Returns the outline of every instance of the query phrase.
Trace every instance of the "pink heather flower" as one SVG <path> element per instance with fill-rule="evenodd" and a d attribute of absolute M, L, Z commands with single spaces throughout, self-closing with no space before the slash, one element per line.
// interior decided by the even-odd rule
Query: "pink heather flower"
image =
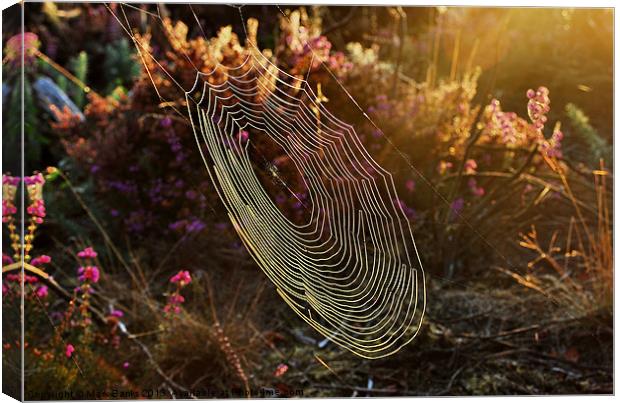
<path fill-rule="evenodd" d="M 476 179 L 472 178 L 468 181 L 468 185 L 472 194 L 478 197 L 484 196 L 485 192 L 484 188 L 481 187 L 477 185 L 477 183 Z"/>
<path fill-rule="evenodd" d="M 130 366 L 129 362 L 124 362 L 122 366 L 124 369 L 130 368 L 128 367 Z"/>
<path fill-rule="evenodd" d="M 37 35 L 31 32 L 24 32 L 26 33 L 16 35 L 8 39 L 5 49 L 7 60 L 14 63 L 21 64 L 22 48 L 22 42 L 23 40 L 24 60 L 27 63 L 33 62 L 36 51 L 40 46 L 40 42 Z"/>
<path fill-rule="evenodd" d="M 173 305 L 177 305 L 181 304 L 185 302 L 185 298 L 182 295 L 178 294 L 174 294 L 169 297 L 169 303 Z"/>
<path fill-rule="evenodd" d="M 42 255 L 33 259 L 32 258 L 31 264 L 36 267 L 40 266 L 41 265 L 46 264 L 51 262 L 51 257 L 46 255 Z"/>
<path fill-rule="evenodd" d="M 67 358 L 70 358 L 74 352 L 75 350 L 74 346 L 71 344 L 67 344 L 66 347 L 65 354 Z"/>
<path fill-rule="evenodd" d="M 123 311 L 116 309 L 114 310 L 112 310 L 110 314 L 111 316 L 119 318 L 123 317 L 124 315 Z"/>
<path fill-rule="evenodd" d="M 40 285 L 36 290 L 36 295 L 40 298 L 44 298 L 48 296 L 48 287 L 44 285 Z"/>
<path fill-rule="evenodd" d="M 9 216 L 11 216 L 17 213 L 17 208 L 13 203 L 12 201 L 8 200 L 2 200 L 2 210 L 3 222 L 7 222 L 9 220 Z"/>
<path fill-rule="evenodd" d="M 280 377 L 285 374 L 288 370 L 289 369 L 288 365 L 284 364 L 279 364 L 274 372 L 274 376 L 276 377 Z"/>
<path fill-rule="evenodd" d="M 41 173 L 37 173 L 31 176 L 24 177 L 24 183 L 28 186 L 36 185 L 39 184 L 43 185 L 45 183 L 45 179 L 43 175 Z"/>
<path fill-rule="evenodd" d="M 11 273 L 6 275 L 6 278 L 8 281 L 21 282 L 21 274 L 15 274 Z M 31 283 L 29 284 L 37 283 L 39 279 L 35 276 L 25 275 L 24 280 L 25 283 Z"/>
<path fill-rule="evenodd" d="M 410 192 L 413 192 L 415 189 L 415 181 L 411 179 L 410 179 L 406 181 L 405 184 L 406 189 Z"/>
<path fill-rule="evenodd" d="M 42 220 L 46 215 L 46 211 L 44 203 L 45 202 L 41 199 L 32 202 L 32 204 L 27 207 L 27 213 L 30 215 L 35 217 L 35 221 L 40 224 L 44 220 Z"/>
<path fill-rule="evenodd" d="M 498 111 L 500 107 L 500 103 L 498 99 L 493 98 L 489 104 L 489 108 L 490 112 L 494 113 L 494 112 Z"/>
<path fill-rule="evenodd" d="M 191 281 L 191 277 L 189 271 L 185 271 L 181 270 L 177 274 L 170 278 L 170 282 L 173 283 L 179 283 L 180 286 L 184 286 L 190 283 Z"/>
<path fill-rule="evenodd" d="M 3 174 L 2 177 L 2 184 L 5 185 L 9 185 L 17 187 L 19 185 L 20 179 L 19 177 L 10 176 L 10 175 Z"/>
<path fill-rule="evenodd" d="M 241 143 L 246 143 L 249 138 L 249 132 L 244 130 L 241 130 L 238 135 L 240 140 L 241 140 Z"/>
<path fill-rule="evenodd" d="M 484 188 L 482 187 L 477 187 L 474 189 L 472 189 L 473 194 L 478 197 L 480 197 L 484 196 L 485 192 Z"/>
<path fill-rule="evenodd" d="M 9 217 L 17 213 L 17 208 L 15 205 L 15 199 L 17 191 L 17 187 L 20 181 L 20 178 L 7 175 L 2 175 L 2 210 L 3 222 L 9 222 Z"/>
<path fill-rule="evenodd" d="M 550 139 L 546 140 L 544 138 L 541 142 L 541 147 L 543 152 L 549 157 L 562 158 L 561 143 L 563 138 L 563 134 L 560 129 L 559 122 L 554 129 L 553 133 Z"/>
<path fill-rule="evenodd" d="M 79 252 L 78 252 L 77 256 L 80 258 L 93 258 L 97 257 L 97 254 L 92 247 L 86 247 L 85 249 Z"/>
<path fill-rule="evenodd" d="M 502 112 L 499 100 L 493 99 L 489 105 L 485 109 L 485 111 L 489 116 L 486 128 L 491 131 L 492 134 L 501 135 L 503 143 L 512 144 L 516 143 L 518 139 L 523 137 L 524 133 L 524 126 L 528 124 L 526 121 L 518 117 L 516 113 L 512 112 Z"/>
<path fill-rule="evenodd" d="M 477 162 L 473 159 L 467 159 L 464 165 L 465 173 L 470 174 L 475 173 L 478 166 L 477 167 Z"/>
<path fill-rule="evenodd" d="M 7 286 L 6 286 L 3 281 L 2 286 L 2 294 L 3 296 L 7 294 L 9 290 Z"/>
<path fill-rule="evenodd" d="M 440 161 L 437 169 L 439 174 L 442 175 L 446 173 L 447 171 L 451 169 L 453 165 L 452 162 L 442 161 Z"/>
<path fill-rule="evenodd" d="M 164 307 L 164 312 L 168 313 L 171 312 L 175 313 L 176 314 L 180 313 L 181 310 L 180 306 L 176 305 L 168 304 Z"/>
<path fill-rule="evenodd" d="M 100 274 L 99 270 L 97 266 L 82 266 L 78 268 L 79 280 L 83 282 L 89 281 L 96 284 L 99 280 Z"/>
<path fill-rule="evenodd" d="M 2 265 L 6 265 L 11 264 L 14 262 L 12 258 L 10 256 L 3 253 L 2 256 Z"/>
<path fill-rule="evenodd" d="M 529 100 L 527 106 L 529 116 L 535 128 L 540 131 L 544 128 L 544 125 L 547 120 L 546 114 L 549 112 L 550 108 L 549 90 L 545 87 L 541 86 L 535 91 L 531 89 L 527 91 L 527 96 Z"/>
<path fill-rule="evenodd" d="M 46 215 L 45 204 L 43 198 L 43 186 L 45 182 L 45 179 L 41 173 L 37 173 L 31 176 L 24 177 L 24 182 L 27 188 L 28 196 L 30 204 L 27 208 L 27 212 L 29 215 L 34 217 L 34 221 L 39 224 L 43 222 L 43 219 Z"/>
<path fill-rule="evenodd" d="M 177 291 L 168 297 L 168 302 L 165 306 L 163 310 L 167 313 L 172 312 L 176 314 L 180 313 L 181 311 L 181 305 L 185 302 L 185 298 L 181 295 Z"/>

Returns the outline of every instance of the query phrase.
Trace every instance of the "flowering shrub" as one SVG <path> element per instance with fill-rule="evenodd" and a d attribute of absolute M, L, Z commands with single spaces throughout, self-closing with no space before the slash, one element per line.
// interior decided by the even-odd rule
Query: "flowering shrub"
<path fill-rule="evenodd" d="M 515 233 L 526 223 L 509 219 L 519 213 L 531 220 L 530 210 L 525 216 L 524 207 L 538 194 L 534 189 L 542 190 L 547 186 L 558 186 L 559 182 L 549 184 L 534 178 L 548 176 L 554 171 L 548 159 L 562 160 L 562 134 L 559 123 L 548 131 L 547 114 L 550 109 L 549 91 L 544 87 L 528 91 L 522 98 L 527 101 L 528 116 L 524 119 L 515 113 L 502 110 L 499 100 L 494 99 L 483 107 L 474 105 L 478 72 L 473 71 L 456 80 L 442 81 L 437 85 L 427 82 L 399 86 L 398 96 L 388 96 L 389 88 L 379 83 L 372 87 L 386 92 L 374 96 L 367 109 L 370 119 L 382 129 L 379 130 L 368 121 L 361 135 L 363 141 L 384 167 L 399 173 L 400 199 L 394 201 L 418 228 L 418 242 L 425 246 L 427 263 L 432 267 L 446 264 L 464 266 L 463 258 L 468 259 L 480 255 L 472 245 L 488 249 L 492 239 Z M 495 213 L 503 226 L 492 225 L 488 217 Z M 378 65 L 364 67 L 379 75 L 384 67 Z M 348 87 L 357 92 L 355 81 Z M 536 203 L 538 208 L 544 208 L 546 204 Z"/>
<path fill-rule="evenodd" d="M 487 224 L 480 214 L 490 208 L 506 218 L 522 208 L 525 196 L 534 197 L 536 186 L 519 177 L 511 190 L 516 197 L 497 197 L 513 172 L 525 172 L 529 175 L 544 175 L 548 170 L 547 158 L 562 159 L 562 134 L 558 123 L 549 131 L 546 118 L 551 106 L 549 92 L 544 86 L 526 93 L 528 118 L 503 110 L 496 98 L 483 107 L 474 103 L 480 71 L 474 68 L 451 80 L 394 83 L 381 77 L 393 76 L 393 67 L 379 62 L 378 47 L 365 48 L 359 44 L 349 44 L 346 52 L 335 52 L 327 38 L 321 34 L 320 20 L 298 10 L 281 19 L 281 33 L 273 49 L 262 52 L 280 68 L 317 86 L 318 101 L 338 105 L 351 103 L 327 69 L 343 83 L 360 105 L 366 105 L 367 120 L 354 108 L 345 108 L 339 117 L 354 124 L 364 144 L 378 162 L 388 169 L 399 172 L 400 199 L 394 201 L 415 225 L 429 230 L 422 232 L 421 238 L 434 234 L 452 241 L 438 243 L 456 254 L 478 254 L 454 247 L 460 237 L 477 238 Z M 67 152 L 95 183 L 95 190 L 109 207 L 109 218 L 134 235 L 146 237 L 155 232 L 160 235 L 216 237 L 230 227 L 214 220 L 221 206 L 203 170 L 191 128 L 175 108 L 165 114 L 153 101 L 159 96 L 166 101 L 178 100 L 183 95 L 151 57 L 143 61 L 151 74 L 142 74 L 130 92 L 114 99 L 91 96 L 85 111 L 86 121 L 59 117 L 57 128 Z M 228 66 L 241 65 L 257 42 L 258 22 L 250 18 L 247 25 L 249 39 L 244 47 L 229 27 L 224 27 L 210 40 L 200 36 L 189 38 L 187 25 L 163 19 L 164 43 L 153 44 L 150 35 L 137 35 L 140 47 L 150 51 L 184 89 L 193 86 L 196 70 L 212 72 L 218 63 Z M 306 220 L 304 207 L 309 195 L 303 181 L 284 152 L 261 136 L 254 136 L 251 143 L 267 163 L 256 173 L 279 207 L 294 221 L 300 223 Z M 452 261 L 440 251 L 426 263 Z M 514 222 L 505 227 L 491 226 L 489 231 L 516 231 Z M 220 83 L 226 78 L 216 69 L 210 79 Z M 168 304 L 173 311 L 182 303 L 180 295 Z M 253 134 L 243 130 L 238 135 L 243 143 Z M 293 191 L 294 197 L 284 190 L 281 180 Z M 322 92 L 329 91 L 329 100 Z"/>
<path fill-rule="evenodd" d="M 305 78 L 310 73 L 315 80 L 326 83 L 330 78 L 329 73 L 321 67 L 324 63 L 340 78 L 345 77 L 354 66 L 342 51 L 332 51 L 332 45 L 326 36 L 321 34 L 321 21 L 316 16 L 310 17 L 307 13 L 304 8 L 287 13 L 287 18 L 280 18 L 281 33 L 274 53 L 279 67 L 290 74 Z"/>
<path fill-rule="evenodd" d="M 165 313 L 177 314 L 180 313 L 182 304 L 185 302 L 185 298 L 181 294 L 181 289 L 188 285 L 191 281 L 191 277 L 189 272 L 181 270 L 177 274 L 170 278 L 170 283 L 175 284 L 176 288 L 168 297 L 168 303 L 165 305 L 164 310 Z"/>
<path fill-rule="evenodd" d="M 183 117 L 174 114 L 174 110 L 164 114 L 154 101 L 157 97 L 153 83 L 164 99 L 174 100 L 183 95 L 177 88 L 170 86 L 170 80 L 152 60 L 146 60 L 146 67 L 151 71 L 154 83 L 144 74 L 135 83 L 130 95 L 123 94 L 116 99 L 91 96 L 85 111 L 86 121 L 82 122 L 70 116 L 57 114 L 58 123 L 53 125 L 61 135 L 67 154 L 78 162 L 95 182 L 97 190 L 109 206 L 109 220 L 116 220 L 133 235 L 144 235 L 156 229 L 159 234 L 196 234 L 205 232 L 214 205 L 219 205 L 207 177 L 201 168 L 202 162 L 195 150 L 196 145 L 192 131 Z M 181 22 L 173 23 L 166 18 L 164 28 L 168 43 L 161 44 L 172 51 L 165 53 L 167 69 L 184 88 L 190 88 L 194 83 L 197 65 L 203 73 L 210 71 L 219 63 L 230 66 L 238 66 L 253 49 L 249 45 L 244 48 L 229 27 L 222 28 L 215 39 L 209 40 L 202 37 L 187 39 L 187 27 Z M 291 24 L 285 26 L 274 60 L 300 76 L 315 72 L 317 80 L 324 73 L 319 64 L 322 60 L 337 68 L 345 68 L 343 54 L 330 52 L 331 46 L 325 37 L 320 36 L 315 26 L 298 32 L 299 23 L 308 19 L 296 11 L 291 16 Z M 291 162 L 284 159 L 277 160 L 283 152 L 273 149 L 274 145 L 263 145 L 281 171 L 287 172 Z M 315 43 L 319 55 L 310 67 L 309 62 L 310 49 L 302 44 L 308 41 Z M 295 212 L 301 208 L 296 201 L 281 200 L 281 203 Z M 151 48 L 149 35 L 137 37 L 145 49 Z M 256 20 L 251 20 L 248 26 L 251 36 L 256 34 Z M 213 78 L 221 81 L 225 77 L 216 73 Z"/>
<path fill-rule="evenodd" d="M 22 259 L 21 250 L 25 251 L 23 259 L 26 264 L 23 275 L 25 307 L 28 318 L 24 336 L 27 341 L 24 346 L 28 361 L 35 368 L 51 374 L 64 384 L 76 382 L 75 376 L 81 371 L 102 370 L 97 368 L 94 351 L 109 343 L 104 340 L 117 338 L 112 344 L 118 348 L 120 340 L 106 328 L 92 329 L 91 296 L 95 291 L 93 287 L 101 278 L 94 260 L 98 255 L 91 246 L 77 253 L 75 257 L 82 262 L 73 281 L 77 286 L 72 293 L 63 290 L 47 269 L 53 258 L 46 254 L 31 256 L 34 249 L 36 232 L 46 219 L 46 206 L 44 198 L 44 187 L 47 177 L 38 172 L 22 179 L 5 174 L 3 178 L 3 227 L 8 230 L 12 243 L 13 256 L 3 253 L 2 257 L 3 269 L 2 287 L 3 299 L 3 311 L 10 321 L 19 320 L 12 313 L 18 314 L 22 292 L 22 281 L 21 264 L 16 263 Z M 26 231 L 22 240 L 16 230 L 17 212 L 14 199 L 19 185 L 23 183 L 26 188 L 28 199 L 26 209 Z M 19 354 L 20 348 L 18 335 L 13 343 L 10 333 L 6 333 L 4 347 L 5 355 Z M 107 380 L 114 378 L 107 364 L 101 375 Z M 37 384 L 26 385 L 31 390 L 37 390 Z M 48 177 L 56 171 L 49 169 Z M 67 302 L 62 299 L 71 295 Z M 41 329 L 50 329 L 44 333 Z"/>

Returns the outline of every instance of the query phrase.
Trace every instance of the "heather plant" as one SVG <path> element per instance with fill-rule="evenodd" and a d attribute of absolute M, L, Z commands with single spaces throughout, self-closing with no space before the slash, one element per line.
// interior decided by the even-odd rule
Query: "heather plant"
<path fill-rule="evenodd" d="M 443 261 L 444 275 L 451 277 L 455 269 L 470 265 L 470 257 L 481 255 L 472 251 L 491 250 L 494 254 L 499 245 L 488 239 L 500 239 L 518 231 L 533 217 L 535 208 L 544 208 L 544 204 L 530 202 L 547 187 L 558 189 L 558 179 L 546 181 L 552 170 L 547 162 L 550 158 L 562 160 L 562 144 L 563 134 L 558 123 L 549 128 L 546 116 L 550 109 L 549 91 L 544 87 L 528 91 L 523 98 L 527 100 L 528 118 L 523 118 L 512 112 L 502 110 L 499 100 L 494 99 L 484 107 L 476 106 L 473 101 L 476 91 L 477 71 L 457 79 L 433 85 L 429 82 L 401 86 L 397 97 L 386 94 L 377 95 L 366 113 L 383 129 L 378 130 L 371 124 L 362 138 L 369 149 L 374 150 L 379 161 L 394 172 L 410 172 L 401 176 L 401 199 L 396 201 L 420 230 L 425 243 L 434 245 L 428 264 L 437 265 Z M 495 216 L 503 225 L 491 224 L 491 217 Z M 514 220 L 515 216 L 523 217 L 526 221 Z"/>
<path fill-rule="evenodd" d="M 51 256 L 44 254 L 33 256 L 37 230 L 46 220 L 44 189 L 45 182 L 56 173 L 51 168 L 45 176 L 40 172 L 22 179 L 3 174 L 3 224 L 10 236 L 13 256 L 3 253 L 3 308 L 9 322 L 17 323 L 20 300 L 23 294 L 28 319 L 24 333 L 26 362 L 28 368 L 45 374 L 60 385 L 67 387 L 80 383 L 80 377 L 86 372 L 98 371 L 103 363 L 103 371 L 99 373 L 102 385 L 121 381 L 111 363 L 105 363 L 100 354 L 101 340 L 108 336 L 105 327 L 98 332 L 92 332 L 91 294 L 95 292 L 93 285 L 99 281 L 99 273 L 96 266 L 90 264 L 79 267 L 76 282 L 80 285 L 71 293 L 59 285 L 49 271 L 52 260 Z M 28 197 L 25 232 L 23 240 L 14 229 L 19 220 L 16 216 L 17 210 L 14 199 L 17 188 L 21 184 L 26 187 Z M 6 332 L 3 349 L 8 361 L 17 360 L 21 349 L 20 337 L 12 332 Z M 43 379 L 35 376 L 28 376 L 27 394 L 41 392 L 39 381 Z M 78 258 L 91 259 L 97 255 L 90 247 L 77 254 Z M 22 280 L 22 258 L 24 263 Z"/>
<path fill-rule="evenodd" d="M 365 108 L 369 121 L 360 120 L 361 111 L 345 110 L 343 119 L 358 123 L 360 138 L 376 160 L 394 172 L 407 172 L 400 177 L 401 199 L 395 201 L 420 230 L 422 242 L 438 246 L 427 257 L 429 264 L 443 266 L 445 275 L 452 276 L 455 269 L 465 267 L 477 251 L 502 247 L 487 241 L 516 233 L 531 223 L 537 209 L 544 208 L 544 203 L 531 203 L 545 188 L 558 188 L 558 184 L 544 179 L 549 173 L 547 158 L 562 159 L 563 134 L 559 123 L 549 125 L 550 93 L 544 86 L 530 91 L 523 97 L 528 116 L 524 118 L 513 112 L 503 110 L 499 100 L 493 98 L 485 107 L 474 103 L 480 70 L 472 67 L 441 80 L 431 73 L 423 83 L 401 77 L 391 65 L 379 62 L 379 49 L 352 43 L 345 52 L 335 52 L 326 36 L 321 35 L 321 19 L 300 9 L 281 17 L 280 36 L 274 49 L 261 50 L 278 67 L 310 82 L 317 90 L 317 101 L 329 105 L 351 103 L 334 81 L 335 76 Z M 196 71 L 212 72 L 218 62 L 228 67 L 241 65 L 248 53 L 256 51 L 258 22 L 250 18 L 247 24 L 248 39 L 244 46 L 230 27 L 224 27 L 211 40 L 200 35 L 190 38 L 185 24 L 164 18 L 161 22 L 161 36 L 166 40 L 155 45 L 151 34 L 136 35 L 137 48 L 143 53 L 142 61 L 149 74 L 142 74 L 129 93 L 113 99 L 91 95 L 83 122 L 65 115 L 55 126 L 68 154 L 94 183 L 94 190 L 107 201 L 109 219 L 136 236 L 147 238 L 155 229 L 182 239 L 196 235 L 209 237 L 210 228 L 225 228 L 218 218 L 219 203 L 206 176 L 199 168 L 202 163 L 196 152 L 192 130 L 180 109 L 182 93 L 170 77 L 186 89 L 193 85 Z M 304 200 L 309 196 L 291 162 L 282 151 L 259 136 L 243 131 L 242 140 L 251 136 L 258 163 L 257 173 L 277 204 L 296 222 L 304 222 Z M 225 78 L 216 70 L 210 78 L 217 83 Z M 386 75 L 395 77 L 397 84 L 381 79 Z M 295 193 L 294 199 L 285 191 L 282 182 Z M 492 215 L 503 225 L 490 225 Z"/>
<path fill-rule="evenodd" d="M 127 328 L 134 324 L 115 303 L 106 289 L 112 288 L 113 278 L 103 281 L 100 254 L 91 246 L 86 246 L 74 253 L 75 271 L 70 274 L 56 265 L 52 268 L 52 257 L 44 254 L 31 256 L 35 248 L 36 229 L 43 224 L 47 216 L 45 206 L 45 183 L 66 176 L 56 168 L 48 168 L 46 175 L 36 173 L 23 179 L 7 175 L 3 175 L 3 226 L 11 235 L 14 257 L 3 253 L 3 300 L 6 321 L 18 321 L 20 299 L 22 294 L 21 251 L 25 251 L 24 260 L 24 293 L 26 312 L 28 319 L 25 335 L 26 368 L 33 373 L 27 380 L 26 392 L 29 397 L 46 390 L 45 383 L 52 382 L 60 388 L 81 393 L 99 387 L 101 395 L 86 396 L 76 395 L 71 398 L 109 398 L 112 387 L 132 387 L 128 377 L 133 370 L 131 362 L 137 363 L 127 340 L 136 340 Z M 179 337 L 175 332 L 198 322 L 187 313 L 181 315 L 185 299 L 181 292 L 193 281 L 189 271 L 181 270 L 170 278 L 168 283 L 175 289 L 154 300 L 137 299 L 134 303 L 145 305 L 148 313 L 155 306 L 150 323 L 162 324 L 165 336 L 160 341 L 164 345 L 135 342 L 150 359 L 147 365 L 151 365 L 166 378 L 165 374 L 151 355 L 150 348 L 158 350 L 170 342 L 169 337 Z M 212 338 L 211 349 L 224 355 L 223 367 L 229 366 L 241 376 L 245 386 L 243 390 L 248 390 L 247 381 L 239 358 L 220 324 L 217 320 L 207 336 Z M 16 234 L 17 210 L 14 199 L 21 182 L 26 187 L 29 197 L 27 209 L 28 229 L 23 240 Z M 19 335 L 6 332 L 3 347 L 6 362 L 19 360 L 21 344 Z M 140 365 L 136 365 L 137 378 L 149 373 Z M 168 377 L 169 384 L 179 390 L 185 389 Z M 161 397 L 170 396 L 170 391 L 158 391 Z"/>
<path fill-rule="evenodd" d="M 61 121 L 54 125 L 61 135 L 68 155 L 74 158 L 96 183 L 96 189 L 109 197 L 110 218 L 135 235 L 142 236 L 157 228 L 165 234 L 181 236 L 204 233 L 216 201 L 209 182 L 201 170 L 197 169 L 202 163 L 195 151 L 195 142 L 191 128 L 185 118 L 176 114 L 176 103 L 182 94 L 150 58 L 145 58 L 145 65 L 152 75 L 143 74 L 133 87 L 130 96 L 122 95 L 117 105 L 113 99 L 93 96 L 85 111 L 86 121 L 80 122 L 70 116 L 57 116 Z M 193 84 L 196 72 L 194 66 L 200 66 L 201 71 L 210 72 L 218 62 L 230 66 L 240 65 L 248 53 L 254 51 L 250 45 L 241 46 L 238 38 L 229 27 L 222 28 L 216 37 L 210 40 L 200 36 L 191 39 L 187 38 L 187 26 L 180 22 L 174 23 L 165 18 L 163 28 L 170 52 L 165 53 L 170 75 L 187 89 Z M 295 72 L 303 76 L 310 70 L 319 70 L 317 63 L 309 66 L 303 61 L 311 53 L 298 43 L 305 43 L 305 38 L 293 39 L 293 27 L 283 30 L 283 46 L 278 50 L 286 64 L 296 63 Z M 270 157 L 268 163 L 285 172 L 290 164 L 274 146 L 257 144 L 262 153 Z M 151 48 L 149 35 L 137 36 L 139 47 L 147 51 Z M 327 52 L 324 60 L 332 65 L 343 58 L 341 54 L 329 55 L 329 46 L 325 45 Z M 152 101 L 159 96 L 170 109 L 165 112 Z M 256 22 L 250 22 L 250 35 L 255 35 L 257 30 Z M 302 18 L 297 11 L 291 20 Z M 222 76 L 215 74 L 214 80 L 223 80 Z M 117 217 L 119 211 L 125 211 L 124 217 Z M 294 202 L 290 211 L 296 215 Z M 315 37 L 326 43 L 326 38 Z M 206 61 L 203 55 L 211 55 Z M 130 160 L 130 164 L 118 164 Z"/>
<path fill-rule="evenodd" d="M 168 302 L 164 308 L 164 312 L 171 315 L 180 314 L 182 305 L 185 301 L 185 298 L 181 294 L 181 289 L 183 288 L 191 282 L 191 276 L 189 272 L 185 270 L 181 270 L 175 275 L 170 278 L 170 283 L 174 284 L 176 288 L 173 292 L 168 294 Z"/>

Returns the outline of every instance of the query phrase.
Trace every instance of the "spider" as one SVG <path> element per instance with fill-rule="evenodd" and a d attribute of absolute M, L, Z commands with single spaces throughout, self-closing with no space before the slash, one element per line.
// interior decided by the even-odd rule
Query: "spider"
<path fill-rule="evenodd" d="M 266 162 L 266 169 L 272 181 L 277 184 L 281 184 L 284 182 L 283 181 L 280 176 L 278 167 L 274 164 L 270 162 Z"/>

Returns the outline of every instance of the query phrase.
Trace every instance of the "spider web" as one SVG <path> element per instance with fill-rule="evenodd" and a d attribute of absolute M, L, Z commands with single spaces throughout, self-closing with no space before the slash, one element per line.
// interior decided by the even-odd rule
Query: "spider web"
<path fill-rule="evenodd" d="M 379 358 L 395 353 L 414 338 L 420 329 L 426 303 L 424 272 L 408 220 L 400 205 L 392 175 L 376 163 L 363 146 L 353 127 L 335 117 L 321 102 L 307 80 L 294 77 L 279 68 L 254 45 L 255 32 L 248 35 L 246 30 L 246 55 L 241 65 L 230 67 L 219 64 L 209 73 L 197 72 L 194 87 L 185 92 L 189 119 L 206 169 L 236 231 L 254 260 L 272 282 L 285 302 L 312 327 L 337 344 L 364 358 Z M 293 222 L 274 202 L 262 183 L 252 162 L 252 150 L 259 139 L 272 141 L 284 152 L 299 174 L 307 198 L 304 203 L 275 170 L 272 174 L 291 196 L 297 198 L 308 212 L 307 221 L 300 224 Z M 127 26 L 109 9 L 133 40 L 141 58 L 151 57 L 164 72 L 168 73 L 134 37 L 122 5 L 121 10 Z M 246 29 L 241 6 L 235 6 Z M 148 13 L 162 21 L 159 13 Z M 252 19 L 247 25 L 252 30 Z M 183 88 L 169 75 L 176 85 Z"/>
<path fill-rule="evenodd" d="M 287 75 L 253 52 L 240 67 L 227 70 L 227 78 L 222 85 L 211 85 L 206 74 L 199 73 L 196 85 L 187 95 L 189 112 L 205 164 L 237 232 L 256 261 L 277 288 L 279 294 L 295 312 L 324 335 L 359 355 L 374 358 L 392 353 L 402 346 L 401 338 L 411 339 L 419 327 L 424 306 L 424 277 L 409 225 L 404 212 L 393 203 L 397 196 L 391 175 L 372 160 L 359 141 L 352 127 L 336 119 L 324 106 L 313 101 L 316 97 L 307 82 Z M 289 220 L 273 202 L 261 184 L 252 166 L 249 149 L 253 136 L 267 136 L 283 149 L 301 174 L 309 193 L 311 212 L 308 223 L 297 225 Z M 247 129 L 252 133 L 245 143 L 235 134 Z M 320 111 L 320 120 L 316 118 L 316 110 Z M 282 75 L 296 84 L 281 79 Z M 207 152 L 202 152 L 202 143 Z"/>

